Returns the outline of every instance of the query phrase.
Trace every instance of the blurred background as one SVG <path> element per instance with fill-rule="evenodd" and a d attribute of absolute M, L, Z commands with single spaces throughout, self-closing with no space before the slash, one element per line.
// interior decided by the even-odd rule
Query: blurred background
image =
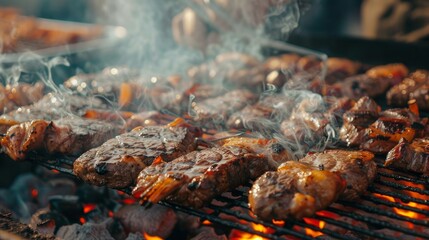
<path fill-rule="evenodd" d="M 302 8 L 297 31 L 315 34 L 342 36 L 357 36 L 371 38 L 385 38 L 403 41 L 427 41 L 429 34 L 429 1 L 423 0 L 350 0 L 346 1 L 338 0 L 305 0 L 300 2 Z M 116 12 L 122 12 L 117 7 L 127 8 L 128 1 L 117 4 L 110 0 L 76 0 L 72 1 L 62 0 L 51 1 L 47 0 L 0 0 L 0 5 L 19 8 L 25 15 L 79 22 L 100 22 L 110 24 L 117 24 L 121 22 L 120 16 L 116 16 Z M 167 19 L 172 17 L 171 12 L 161 12 L 162 6 L 158 13 Z M 154 5 L 157 1 L 144 0 L 140 2 Z M 152 14 L 143 11 L 143 6 L 139 14 Z M 180 7 L 175 10 L 178 15 Z M 135 16 L 137 21 L 140 17 Z M 122 16 L 126 18 L 131 16 Z M 285 2 L 280 0 L 276 1 Z"/>

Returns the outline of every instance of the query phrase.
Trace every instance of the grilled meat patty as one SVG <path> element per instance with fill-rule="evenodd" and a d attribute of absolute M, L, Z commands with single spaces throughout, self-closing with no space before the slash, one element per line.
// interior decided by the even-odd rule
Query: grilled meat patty
<path fill-rule="evenodd" d="M 376 164 L 373 160 L 374 156 L 371 152 L 365 151 L 332 150 L 327 150 L 326 152 L 320 153 L 309 154 L 298 162 L 304 163 L 320 169 L 328 170 L 332 172 L 339 173 L 346 182 L 346 189 L 340 196 L 341 199 L 353 201 L 365 192 L 370 183 L 374 180 L 376 172 Z"/>
<path fill-rule="evenodd" d="M 425 138 L 420 138 L 414 139 L 411 143 L 404 138 L 388 153 L 386 159 L 385 166 L 392 166 L 399 169 L 412 171 L 418 173 L 429 174 L 429 138 Z"/>
<path fill-rule="evenodd" d="M 153 161 L 157 158 L 164 161 L 170 161 L 189 152 L 194 150 L 197 146 L 195 138 L 200 136 L 200 132 L 196 129 L 183 125 L 172 126 L 171 124 L 166 126 L 150 126 L 142 128 L 138 128 L 109 140 L 99 147 L 91 149 L 80 156 L 75 162 L 73 168 L 74 173 L 80 178 L 89 183 L 100 186 L 105 185 L 112 188 L 124 188 L 134 184 L 139 172 L 146 167 L 151 165 Z"/>
<path fill-rule="evenodd" d="M 31 152 L 37 152 L 53 154 L 57 153 L 69 155 L 78 155 L 90 149 L 98 146 L 107 140 L 119 133 L 120 129 L 113 125 L 104 122 L 92 120 L 76 118 L 64 118 L 62 119 L 53 121 L 37 120 L 22 123 L 11 127 L 1 141 L 1 144 L 7 154 L 14 160 L 25 160 Z"/>
<path fill-rule="evenodd" d="M 155 203 L 161 200 L 166 199 L 184 205 L 198 208 L 211 201 L 215 196 L 239 186 L 245 183 L 250 179 L 254 179 L 272 168 L 263 156 L 247 150 L 247 149 L 234 146 L 225 146 L 195 151 L 178 158 L 171 162 L 164 162 L 158 163 L 144 169 L 139 175 L 136 186 L 133 191 L 133 195 L 144 203 L 148 202 Z"/>
<path fill-rule="evenodd" d="M 335 201 L 345 188 L 345 183 L 338 173 L 325 170 L 320 170 L 310 165 L 294 161 L 290 161 L 283 164 L 274 172 L 273 171 L 267 172 L 255 181 L 249 193 L 249 204 L 252 211 L 258 218 L 269 221 L 273 219 L 284 219 L 291 217 L 299 219 L 311 216 L 317 211 L 325 208 Z"/>

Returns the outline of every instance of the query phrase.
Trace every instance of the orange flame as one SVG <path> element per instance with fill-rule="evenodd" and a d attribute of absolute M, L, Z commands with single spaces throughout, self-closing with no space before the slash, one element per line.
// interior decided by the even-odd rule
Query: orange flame
<path fill-rule="evenodd" d="M 284 226 L 285 222 L 286 221 L 278 220 L 273 219 L 272 221 L 273 223 L 274 224 L 281 227 L 282 226 Z"/>
<path fill-rule="evenodd" d="M 80 217 L 79 220 L 81 224 L 84 224 L 86 221 L 84 217 Z"/>
<path fill-rule="evenodd" d="M 209 220 L 205 220 L 201 223 L 204 225 L 211 225 L 212 224 Z"/>
<path fill-rule="evenodd" d="M 156 236 L 152 236 L 144 232 L 143 235 L 144 235 L 144 239 L 149 240 L 163 240 L 163 238 Z"/>
<path fill-rule="evenodd" d="M 88 213 L 92 211 L 96 208 L 96 204 L 84 204 L 83 209 L 83 211 L 85 214 Z"/>
<path fill-rule="evenodd" d="M 265 240 L 267 239 L 263 237 L 258 235 L 240 231 L 235 229 L 233 229 L 230 234 L 229 239 L 234 240 Z M 264 233 L 271 233 L 273 232 L 272 229 L 264 227 L 264 226 L 260 224 L 256 224 L 252 223 L 251 225 L 253 229 L 259 232 Z"/>
<path fill-rule="evenodd" d="M 308 224 L 313 226 L 318 227 L 321 229 L 323 229 L 324 228 L 326 223 L 324 221 L 320 221 L 316 219 L 310 218 L 306 218 L 302 219 Z M 314 238 L 318 237 L 322 235 L 323 235 L 323 233 L 318 231 L 313 230 L 309 228 L 305 228 L 305 230 L 306 234 Z"/>

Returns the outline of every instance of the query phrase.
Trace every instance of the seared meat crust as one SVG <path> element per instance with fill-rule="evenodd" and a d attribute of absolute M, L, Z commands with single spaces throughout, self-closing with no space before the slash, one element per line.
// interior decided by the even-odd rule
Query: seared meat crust
<path fill-rule="evenodd" d="M 371 152 L 365 151 L 330 150 L 328 150 L 322 153 L 316 153 L 308 155 L 299 161 L 317 168 L 339 173 L 346 182 L 347 185 L 345 191 L 340 195 L 340 199 L 348 200 L 352 201 L 356 199 L 365 192 L 370 183 L 374 180 L 376 173 L 376 164 L 374 161 L 374 156 Z"/>
<path fill-rule="evenodd" d="M 155 203 L 161 200 L 166 199 L 184 205 L 198 208 L 211 201 L 215 196 L 246 183 L 250 179 L 255 179 L 268 170 L 273 169 L 262 155 L 253 153 L 243 148 L 231 146 L 206 149 L 199 151 L 195 151 L 178 158 L 171 162 L 164 162 L 153 165 L 144 169 L 139 175 L 137 185 L 133 191 L 134 197 L 141 199 L 143 203 L 148 202 Z"/>
<path fill-rule="evenodd" d="M 339 174 L 325 170 L 320 170 L 309 165 L 293 161 L 289 161 L 281 165 L 276 172 L 267 172 L 255 181 L 249 193 L 249 204 L 252 211 L 259 218 L 269 221 L 273 219 L 284 219 L 291 217 L 299 219 L 311 216 L 317 211 L 325 208 L 335 201 L 344 190 L 345 184 Z"/>
<path fill-rule="evenodd" d="M 100 186 L 105 185 L 112 188 L 124 188 L 134 184 L 139 172 L 144 168 L 151 165 L 157 157 L 165 161 L 170 161 L 195 149 L 197 145 L 195 139 L 197 137 L 196 133 L 185 127 L 151 126 L 140 128 L 127 133 L 123 134 L 109 140 L 99 147 L 90 150 L 83 154 L 75 161 L 73 169 L 74 173 L 80 178 L 89 183 Z"/>
<path fill-rule="evenodd" d="M 401 139 L 399 143 L 388 153 L 386 159 L 385 166 L 392 166 L 399 169 L 412 171 L 414 172 L 428 174 L 429 172 L 429 138 L 424 138 L 414 139 L 411 143 L 405 139 Z"/>
<path fill-rule="evenodd" d="M 99 146 L 105 141 L 118 134 L 120 129 L 113 125 L 99 121 L 76 118 L 62 118 L 64 119 L 54 121 L 36 120 L 13 126 L 7 131 L 6 136 L 2 139 L 1 144 L 7 154 L 14 160 L 25 160 L 32 151 L 42 153 L 55 154 L 78 155 L 92 148 Z"/>

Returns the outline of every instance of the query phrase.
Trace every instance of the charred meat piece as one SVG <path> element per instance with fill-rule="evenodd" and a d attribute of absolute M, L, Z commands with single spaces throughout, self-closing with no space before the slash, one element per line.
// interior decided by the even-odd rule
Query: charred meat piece
<path fill-rule="evenodd" d="M 385 166 L 392 166 L 398 169 L 407 170 L 414 172 L 426 174 L 426 176 L 429 172 L 429 138 L 422 138 L 414 139 L 411 143 L 403 138 L 387 155 L 386 159 Z"/>
<path fill-rule="evenodd" d="M 252 104 L 256 100 L 256 96 L 250 92 L 246 90 L 234 90 L 229 92 L 224 95 L 214 98 L 207 99 L 200 102 L 196 102 L 193 105 L 193 110 L 195 114 L 194 120 L 200 122 L 204 125 L 215 126 L 223 125 L 227 120 L 229 116 L 235 112 L 240 110 L 246 106 Z"/>
<path fill-rule="evenodd" d="M 173 161 L 168 163 L 164 162 L 158 163 L 144 169 L 139 175 L 137 185 L 133 191 L 133 196 L 139 199 L 144 203 L 155 203 L 164 199 L 184 205 L 198 208 L 211 201 L 215 196 L 239 186 L 245 183 L 250 179 L 255 179 L 271 168 L 263 156 L 247 151 L 246 149 L 234 146 L 225 146 L 195 151 L 178 158 Z"/>
<path fill-rule="evenodd" d="M 83 154 L 74 162 L 73 171 L 80 178 L 89 183 L 100 186 L 105 185 L 112 188 L 124 188 L 134 184 L 139 172 L 146 167 L 151 165 L 156 158 L 159 161 L 170 161 L 189 152 L 194 150 L 197 146 L 195 139 L 201 135 L 200 129 L 192 127 L 188 124 L 184 123 L 183 119 L 178 119 L 173 122 L 164 126 L 152 126 L 137 128 L 130 132 L 115 137 L 109 140 L 99 147 L 91 149 Z"/>
<path fill-rule="evenodd" d="M 340 199 L 352 201 L 355 200 L 366 191 L 367 187 L 371 184 L 375 177 L 376 171 L 376 164 L 374 161 L 374 156 L 371 152 L 365 151 L 330 150 L 320 153 L 309 154 L 298 162 L 304 163 L 312 166 L 316 168 L 327 170 L 332 172 L 339 173 L 346 182 L 346 190 L 340 195 Z"/>
<path fill-rule="evenodd" d="M 294 106 L 292 99 L 285 96 L 279 95 L 271 95 L 273 96 L 268 96 L 262 99 L 255 104 L 247 106 L 243 109 L 231 115 L 228 120 L 227 125 L 229 128 L 240 129 L 263 129 L 267 127 L 273 127 L 273 124 L 278 123 L 289 116 L 291 111 Z"/>
<path fill-rule="evenodd" d="M 326 62 L 327 68 L 327 74 L 325 80 L 326 84 L 332 84 L 336 82 L 340 81 L 359 72 L 360 68 L 361 68 L 361 64 L 355 62 L 348 59 L 340 58 L 332 58 L 328 58 Z"/>
<path fill-rule="evenodd" d="M 420 135 L 424 128 L 424 124 L 414 113 L 407 109 L 390 109 L 380 113 L 381 116 L 365 130 L 365 133 L 367 140 L 362 143 L 360 147 L 362 149 L 368 150 L 374 153 L 384 154 L 388 152 L 398 143 L 401 138 L 404 138 L 408 141 L 412 141 L 415 137 Z"/>
<path fill-rule="evenodd" d="M 383 78 L 387 79 L 390 83 L 391 87 L 399 83 L 408 75 L 409 71 L 407 67 L 405 65 L 397 63 L 393 63 L 393 64 L 382 65 L 374 67 L 370 69 L 366 72 L 366 75 L 370 77 L 375 79 L 378 78 Z"/>
<path fill-rule="evenodd" d="M 364 96 L 377 97 L 386 92 L 391 85 L 387 78 L 372 78 L 365 74 L 361 75 L 352 76 L 347 78 L 343 81 L 336 84 L 339 89 L 341 89 L 341 95 L 347 97 L 354 99 L 358 99 Z"/>
<path fill-rule="evenodd" d="M 429 95 L 429 71 L 421 70 L 417 70 L 408 77 L 404 79 L 401 83 L 393 87 L 388 91 L 387 96 L 387 101 L 388 105 L 393 106 L 402 107 L 406 106 L 410 99 L 415 99 L 420 109 L 425 110 L 429 110 L 429 105 L 428 101 Z"/>
<path fill-rule="evenodd" d="M 53 121 L 37 120 L 23 123 L 11 127 L 1 141 L 1 144 L 7 154 L 14 160 L 25 160 L 31 152 L 36 152 L 52 154 L 58 153 L 75 156 L 100 145 L 107 140 L 121 132 L 119 128 L 113 125 L 104 122 L 92 120 L 76 118 L 64 118 L 62 119 Z"/>
<path fill-rule="evenodd" d="M 340 139 L 344 142 L 349 146 L 358 146 L 366 140 L 366 135 L 365 131 L 367 127 L 378 119 L 381 109 L 371 98 L 367 97 L 363 97 L 357 101 L 357 102 L 350 110 L 344 113 L 343 118 L 343 125 L 340 130 Z"/>
<path fill-rule="evenodd" d="M 290 161 L 283 164 L 274 172 L 271 171 L 264 174 L 255 181 L 249 193 L 249 204 L 252 211 L 258 218 L 269 221 L 273 219 L 285 219 L 290 217 L 298 219 L 311 216 L 317 211 L 326 208 L 332 203 L 337 200 L 338 196 L 344 191 L 345 183 L 338 173 L 325 170 L 320 170 L 310 165 L 293 161 Z"/>

